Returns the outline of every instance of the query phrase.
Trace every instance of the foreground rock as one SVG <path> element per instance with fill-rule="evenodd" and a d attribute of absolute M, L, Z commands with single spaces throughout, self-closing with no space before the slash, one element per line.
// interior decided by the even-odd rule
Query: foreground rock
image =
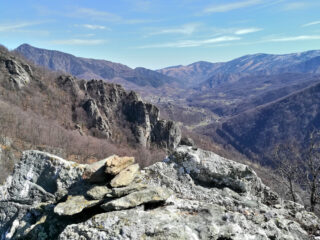
<path fill-rule="evenodd" d="M 268 240 L 272 239 L 309 240 L 318 238 L 320 220 L 312 213 L 307 212 L 302 205 L 281 199 L 267 187 L 263 183 L 249 167 L 223 158 L 213 153 L 182 145 L 164 162 L 160 162 L 142 170 L 128 186 L 108 190 L 109 180 L 102 185 L 96 186 L 81 177 L 91 166 L 72 163 L 48 154 L 35 151 L 26 151 L 21 162 L 17 165 L 12 176 L 0 188 L 0 239 L 58 239 L 62 240 L 73 239 L 195 239 L 232 240 L 255 239 Z M 88 200 L 89 193 L 96 200 Z"/>
<path fill-rule="evenodd" d="M 103 199 L 106 195 L 112 192 L 113 191 L 106 186 L 94 186 L 94 187 L 90 189 L 87 193 L 88 196 L 92 199 L 99 200 Z"/>
<path fill-rule="evenodd" d="M 111 180 L 110 185 L 115 188 L 116 187 L 121 187 L 129 185 L 134 179 L 136 176 L 139 170 L 139 166 L 138 164 L 134 164 L 134 165 L 129 166 L 121 171 L 120 173 Z"/>
<path fill-rule="evenodd" d="M 105 170 L 107 174 L 116 175 L 122 171 L 122 170 L 131 165 L 135 162 L 135 159 L 132 157 L 119 157 L 115 155 L 106 160 L 105 164 L 106 166 L 106 170 Z"/>
<path fill-rule="evenodd" d="M 171 194 L 171 192 L 166 189 L 165 189 L 158 187 L 156 188 L 143 190 L 136 192 L 134 192 L 126 196 L 116 200 L 111 201 L 106 203 L 101 206 L 105 211 L 120 210 L 127 209 L 142 205 L 142 204 L 146 203 L 150 203 L 150 204 L 154 203 L 163 202 L 169 198 Z"/>
<path fill-rule="evenodd" d="M 83 196 L 70 196 L 67 200 L 66 202 L 59 203 L 54 209 L 54 213 L 55 213 L 61 216 L 69 216 L 74 215 L 78 213 L 82 212 L 83 209 L 89 208 L 96 205 L 101 201 L 97 200 L 88 200 Z"/>

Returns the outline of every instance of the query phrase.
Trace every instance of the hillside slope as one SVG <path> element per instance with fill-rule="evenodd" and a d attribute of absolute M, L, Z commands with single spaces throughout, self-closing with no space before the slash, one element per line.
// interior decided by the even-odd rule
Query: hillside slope
<path fill-rule="evenodd" d="M 277 143 L 283 142 L 295 139 L 302 147 L 307 140 L 309 134 L 314 128 L 319 129 L 320 111 L 320 84 L 318 83 L 276 101 L 267 104 L 252 110 L 247 111 L 232 118 L 223 123 L 221 127 L 216 130 L 217 134 L 224 139 L 226 143 L 230 144 L 239 151 L 245 154 L 250 158 L 268 161 L 272 155 L 273 149 Z"/>
<path fill-rule="evenodd" d="M 161 120 L 158 108 L 151 104 L 145 102 L 133 91 L 126 91 L 119 85 L 98 80 L 79 80 L 69 75 L 61 75 L 32 65 L 22 58 L 0 46 L 0 139 L 5 139 L 0 141 L 0 178 L 4 177 L 12 166 L 12 162 L 16 162 L 22 150 L 29 148 L 46 150 L 66 158 L 70 158 L 79 161 L 92 161 L 105 155 L 113 153 L 135 155 L 147 165 L 157 160 L 156 154 L 164 155 L 166 150 L 176 147 L 180 141 L 181 133 L 179 127 L 174 122 Z M 11 156 L 12 161 L 6 163 L 4 168 L 2 162 L 6 156 Z M 13 152 L 17 156 L 12 156 Z"/>
<path fill-rule="evenodd" d="M 109 80 L 117 78 L 121 78 L 127 81 L 135 84 L 139 86 L 145 86 L 158 87 L 167 84 L 177 82 L 177 79 L 169 77 L 157 72 L 143 68 L 132 69 L 125 65 L 104 60 L 91 59 L 78 57 L 63 52 L 37 48 L 27 44 L 23 44 L 15 50 L 36 64 L 47 68 L 54 71 L 61 71 L 70 74 L 79 78 L 90 80 L 91 79 L 100 79 Z"/>

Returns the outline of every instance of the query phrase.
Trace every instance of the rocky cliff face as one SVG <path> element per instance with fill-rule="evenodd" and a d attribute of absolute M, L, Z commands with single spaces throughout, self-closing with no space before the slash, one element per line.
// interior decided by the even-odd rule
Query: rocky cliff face
<path fill-rule="evenodd" d="M 113 139 L 116 138 L 117 130 L 124 127 L 130 128 L 133 135 L 137 142 L 143 146 L 148 147 L 152 144 L 169 149 L 173 149 L 179 144 L 181 137 L 181 132 L 177 124 L 171 121 L 159 120 L 160 113 L 158 108 L 151 104 L 143 102 L 140 96 L 133 91 L 127 92 L 119 85 L 106 83 L 101 80 L 79 81 L 70 76 L 61 76 L 57 81 L 58 85 L 70 94 L 73 107 L 73 119 L 79 127 L 79 123 L 85 124 L 85 127 L 95 135 Z M 80 119 L 79 113 L 85 111 L 86 120 Z"/>
<path fill-rule="evenodd" d="M 19 89 L 21 88 L 30 82 L 33 77 L 33 73 L 31 68 L 28 64 L 23 61 L 19 61 L 15 58 L 12 56 L 8 56 L 5 51 L 0 50 L 0 71 L 2 76 L 0 78 L 0 82 L 8 89 Z"/>
<path fill-rule="evenodd" d="M 213 153 L 181 145 L 170 157 L 143 170 L 129 157 L 121 158 L 114 156 L 90 165 L 80 165 L 43 152 L 33 151 L 24 152 L 22 159 L 4 185 L 0 187 L 0 239 L 141 239 L 213 239 L 217 240 L 264 239 L 294 239 L 298 240 L 317 239 L 320 221 L 315 215 L 306 211 L 301 205 L 282 200 L 265 185 L 248 166 L 225 159 Z"/>
<path fill-rule="evenodd" d="M 101 80 L 79 80 L 74 77 L 66 75 L 59 75 L 39 69 L 20 57 L 13 54 L 4 48 L 0 48 L 0 99 L 6 102 L 11 101 L 13 105 L 23 106 L 23 110 L 29 109 L 45 117 L 50 118 L 69 130 L 78 130 L 81 135 L 90 135 L 101 138 L 105 138 L 117 143 L 129 143 L 130 147 L 135 142 L 145 147 L 149 147 L 153 145 L 163 148 L 171 149 L 175 148 L 180 141 L 181 135 L 180 129 L 174 122 L 161 120 L 158 108 L 150 104 L 143 102 L 141 98 L 133 91 L 127 92 L 120 85 L 108 83 Z"/>

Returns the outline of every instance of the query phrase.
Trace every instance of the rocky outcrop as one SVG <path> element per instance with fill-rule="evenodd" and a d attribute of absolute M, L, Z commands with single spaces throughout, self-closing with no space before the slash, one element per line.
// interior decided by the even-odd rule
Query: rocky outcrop
<path fill-rule="evenodd" d="M 69 93 L 73 102 L 73 117 L 76 126 L 84 125 L 94 136 L 116 139 L 123 130 L 123 128 L 127 128 L 131 130 L 134 140 L 138 143 L 145 147 L 149 147 L 153 145 L 169 149 L 173 149 L 178 146 L 181 136 L 181 132 L 177 124 L 171 121 L 160 120 L 160 113 L 158 108 L 151 104 L 143 102 L 141 98 L 134 92 L 126 92 L 120 85 L 107 83 L 102 81 L 93 80 L 89 81 L 78 81 L 74 78 L 70 76 L 62 76 L 57 79 L 57 85 L 65 91 Z M 123 135 L 124 138 L 130 137 L 127 135 Z M 85 117 L 80 115 L 84 112 Z"/>
<path fill-rule="evenodd" d="M 267 187 L 248 166 L 223 158 L 211 152 L 182 145 L 168 158 L 140 171 L 128 186 L 116 188 L 109 187 L 113 177 L 98 185 L 89 182 L 85 175 L 88 170 L 97 169 L 97 166 L 81 165 L 63 160 L 50 154 L 34 151 L 25 152 L 22 160 L 15 168 L 14 172 L 0 188 L 0 239 L 58 239 L 62 240 L 73 239 L 211 239 L 218 240 L 227 239 L 231 240 L 250 239 L 284 239 L 303 240 L 316 239 L 320 236 L 319 227 L 320 221 L 314 214 L 306 211 L 302 205 L 281 199 Z M 102 161 L 98 164 L 105 175 L 106 165 Z"/>
<path fill-rule="evenodd" d="M 28 84 L 32 80 L 33 76 L 33 72 L 30 66 L 27 64 L 11 56 L 10 56 L 1 50 L 0 51 L 0 69 L 5 78 L 5 83 L 7 84 L 3 87 L 6 87 L 8 89 L 20 89 Z"/>

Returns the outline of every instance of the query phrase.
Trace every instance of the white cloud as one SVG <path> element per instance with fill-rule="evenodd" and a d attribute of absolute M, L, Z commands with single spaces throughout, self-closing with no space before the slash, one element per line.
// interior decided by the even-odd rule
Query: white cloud
<path fill-rule="evenodd" d="M 293 2 L 285 4 L 284 9 L 285 10 L 299 10 L 304 8 L 307 7 L 308 4 L 304 2 Z"/>
<path fill-rule="evenodd" d="M 186 24 L 180 27 L 175 28 L 171 28 L 163 29 L 150 33 L 149 35 L 154 35 L 171 34 L 181 34 L 190 35 L 194 33 L 199 25 L 200 24 L 193 23 L 191 24 Z"/>
<path fill-rule="evenodd" d="M 273 42 L 281 42 L 298 41 L 315 40 L 320 40 L 320 35 L 299 35 L 301 36 L 284 37 L 276 38 L 268 40 L 266 41 Z"/>
<path fill-rule="evenodd" d="M 50 42 L 51 44 L 62 45 L 97 45 L 105 43 L 107 41 L 100 39 L 65 39 L 63 40 L 55 40 Z"/>
<path fill-rule="evenodd" d="M 108 29 L 104 26 L 100 25 L 98 25 L 84 24 L 82 26 L 89 29 L 94 30 L 101 30 Z"/>
<path fill-rule="evenodd" d="M 320 24 L 320 21 L 315 21 L 313 22 L 312 22 L 302 25 L 302 27 L 306 27 Z"/>
<path fill-rule="evenodd" d="M 251 6 L 263 3 L 263 1 L 261 0 L 246 0 L 246 1 L 227 3 L 228 4 L 214 5 L 210 6 L 204 9 L 203 12 L 208 13 L 226 12 L 234 10 Z"/>
<path fill-rule="evenodd" d="M 139 47 L 140 48 L 180 48 L 191 47 L 195 47 L 212 44 L 225 42 L 232 41 L 240 40 L 241 39 L 240 37 L 228 36 L 222 36 L 220 37 L 207 39 L 201 40 L 187 40 L 175 42 L 158 44 L 147 45 Z"/>
<path fill-rule="evenodd" d="M 23 23 L 9 24 L 0 24 L 0 32 L 6 32 L 18 30 L 23 28 L 35 25 L 40 24 L 39 22 L 21 22 Z"/>
<path fill-rule="evenodd" d="M 244 29 L 240 29 L 235 31 L 234 34 L 239 35 L 243 35 L 256 32 L 262 31 L 264 29 L 258 28 L 246 28 Z"/>

